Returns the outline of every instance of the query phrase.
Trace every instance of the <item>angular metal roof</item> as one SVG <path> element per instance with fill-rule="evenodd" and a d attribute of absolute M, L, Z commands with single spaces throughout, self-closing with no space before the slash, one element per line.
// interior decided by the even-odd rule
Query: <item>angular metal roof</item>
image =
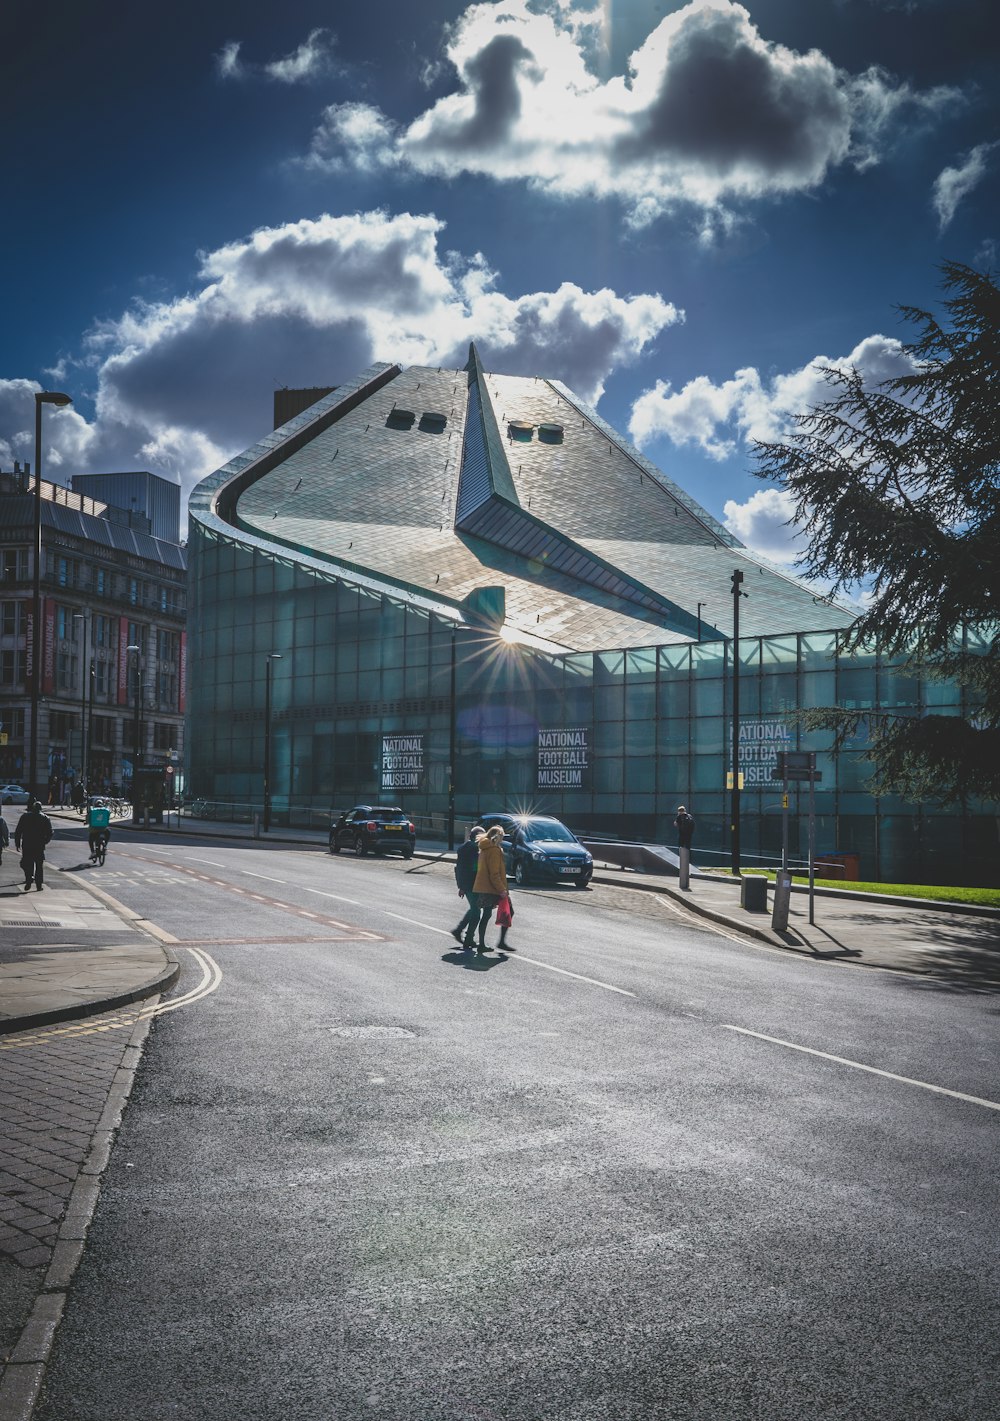
<path fill-rule="evenodd" d="M 700 601 L 703 639 L 725 635 L 731 619 L 730 573 L 740 567 L 745 577 L 740 629 L 748 636 L 834 629 L 850 623 L 851 611 L 819 599 L 808 585 L 762 562 L 580 400 L 554 381 L 485 373 L 473 347 L 466 370 L 377 366 L 332 393 L 199 486 L 191 500 L 192 517 L 239 529 L 258 546 L 293 551 L 311 566 L 407 597 L 460 622 L 465 598 L 484 584 L 504 584 L 507 628 L 553 650 L 592 650 L 694 640 Z"/>

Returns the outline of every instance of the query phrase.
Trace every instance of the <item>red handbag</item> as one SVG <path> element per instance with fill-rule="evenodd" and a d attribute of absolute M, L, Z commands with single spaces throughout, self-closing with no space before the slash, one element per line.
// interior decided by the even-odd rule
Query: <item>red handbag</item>
<path fill-rule="evenodd" d="M 510 898 L 511 897 L 507 896 L 501 898 L 496 911 L 496 925 L 502 927 L 508 927 L 512 925 L 513 909 Z"/>

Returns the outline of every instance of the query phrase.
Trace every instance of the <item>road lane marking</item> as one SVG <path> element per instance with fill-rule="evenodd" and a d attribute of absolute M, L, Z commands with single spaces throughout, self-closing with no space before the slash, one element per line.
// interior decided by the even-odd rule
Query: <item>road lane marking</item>
<path fill-rule="evenodd" d="M 239 870 L 242 874 L 277 883 L 286 884 L 287 880 L 246 870 Z"/>
<path fill-rule="evenodd" d="M 636 998 L 637 994 L 597 979 L 530 958 L 517 951 L 516 956 L 510 960 L 521 961 L 596 986 L 627 997 Z"/>
<path fill-rule="evenodd" d="M 843 1057 L 729 1024 L 721 1024 L 724 1029 L 761 1040 L 885 1078 L 994 1110 L 1000 1111 L 1000 1102 L 995 1102 L 894 1073 Z"/>
<path fill-rule="evenodd" d="M 387 910 L 382 910 L 385 915 L 445 936 L 452 936 L 450 931 L 441 929 L 435 925 L 430 925 Z"/>
<path fill-rule="evenodd" d="M 345 896 L 309 887 L 304 887 L 303 891 L 306 891 L 343 902 L 357 906 L 361 906 L 361 900 L 354 900 Z"/>
<path fill-rule="evenodd" d="M 145 1007 L 139 1013 L 140 1018 L 161 1015 L 200 1000 L 215 991 L 222 981 L 222 973 L 218 965 L 210 955 L 199 948 L 190 947 L 185 949 L 192 954 L 202 971 L 202 977 L 197 986 L 181 996 L 155 1006 Z"/>
<path fill-rule="evenodd" d="M 527 963 L 620 994 L 635 998 L 637 994 L 594 978 L 530 958 L 518 951 L 510 956 L 509 960 Z M 452 932 L 383 909 L 386 915 L 444 936 L 452 937 Z M 496 947 L 495 951 L 502 950 Z"/>

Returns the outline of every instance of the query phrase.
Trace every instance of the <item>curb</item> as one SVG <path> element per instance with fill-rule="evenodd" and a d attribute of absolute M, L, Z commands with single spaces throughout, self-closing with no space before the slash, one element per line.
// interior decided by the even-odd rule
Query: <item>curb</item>
<path fill-rule="evenodd" d="M 53 1251 L 52 1259 L 28 1320 L 6 1364 L 0 1384 L 0 1421 L 29 1421 L 37 1402 L 72 1279 L 83 1253 L 84 1242 L 100 1196 L 100 1177 L 106 1168 L 151 1025 L 150 1016 L 135 1022 L 86 1156 L 69 1197 Z"/>
<path fill-rule="evenodd" d="M 102 889 L 84 879 L 73 879 L 74 883 L 94 896 L 118 917 L 157 942 L 164 954 L 165 966 L 155 977 L 129 991 L 84 1002 L 71 1002 L 64 1007 L 7 1019 L 0 1023 L 0 1037 L 72 1019 L 84 1019 L 123 1007 L 169 990 L 176 982 L 180 974 L 180 962 L 169 949 L 176 939 L 113 898 Z M 5 1419 L 0 1411 L 0 1421 Z"/>

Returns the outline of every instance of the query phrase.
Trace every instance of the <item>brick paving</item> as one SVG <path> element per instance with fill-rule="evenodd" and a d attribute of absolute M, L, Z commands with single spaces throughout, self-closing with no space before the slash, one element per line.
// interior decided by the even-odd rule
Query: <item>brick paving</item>
<path fill-rule="evenodd" d="M 85 1022 L 54 1026 L 0 1038 L 0 1254 L 26 1269 L 48 1266 L 68 1200 L 88 1154 L 112 1086 L 123 1062 L 137 1008 L 94 1017 Z"/>

